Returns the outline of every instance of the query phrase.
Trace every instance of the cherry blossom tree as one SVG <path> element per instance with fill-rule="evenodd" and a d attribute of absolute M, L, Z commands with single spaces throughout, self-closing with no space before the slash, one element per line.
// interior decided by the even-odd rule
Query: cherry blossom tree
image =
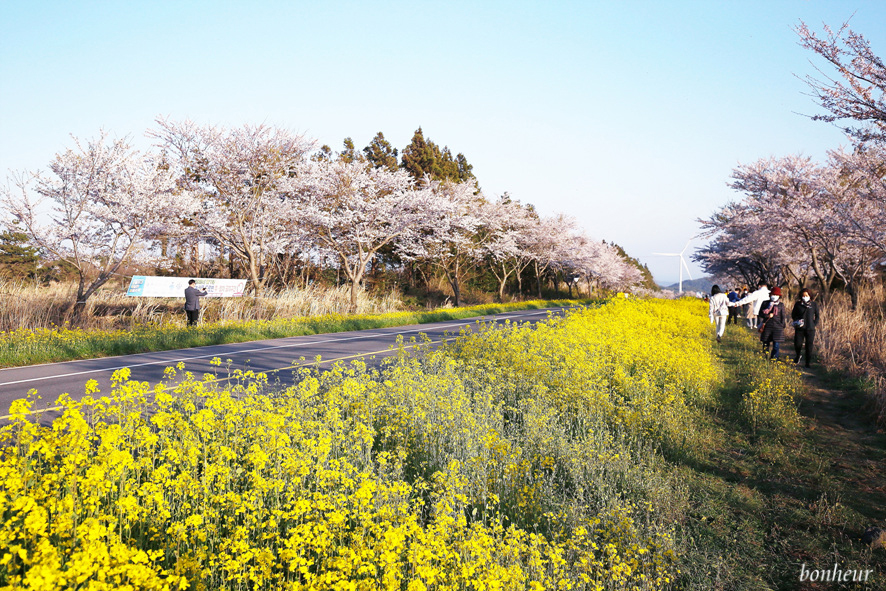
<path fill-rule="evenodd" d="M 531 253 L 524 249 L 523 238 L 536 220 L 532 218 L 529 211 L 518 202 L 512 200 L 506 193 L 499 200 L 489 205 L 489 214 L 485 230 L 490 234 L 482 249 L 491 270 L 499 283 L 498 294 L 499 302 L 503 301 L 507 281 L 513 275 L 519 276 L 531 260 Z"/>
<path fill-rule="evenodd" d="M 542 277 L 548 269 L 558 268 L 559 262 L 567 258 L 569 249 L 568 239 L 577 232 L 578 226 L 575 219 L 561 214 L 554 216 L 540 218 L 537 222 L 527 227 L 525 234 L 521 241 L 523 247 L 526 252 L 531 253 L 532 260 L 537 282 L 537 297 L 542 298 Z"/>
<path fill-rule="evenodd" d="M 111 140 L 103 131 L 98 138 L 84 143 L 74 137 L 75 148 L 56 154 L 50 163 L 48 173 L 18 174 L 0 193 L 0 201 L 36 246 L 77 270 L 78 285 L 73 310 L 79 314 L 92 294 L 103 285 L 126 263 L 138 257 L 156 258 L 146 243 L 166 229 L 188 205 L 176 192 L 174 179 L 163 162 L 155 157 L 137 152 L 124 140 Z"/>
<path fill-rule="evenodd" d="M 264 125 L 227 129 L 209 126 L 200 126 L 190 121 L 176 122 L 161 118 L 158 122 L 159 129 L 152 133 L 171 158 L 182 189 L 188 191 L 197 207 L 188 221 L 204 235 L 210 237 L 240 261 L 247 271 L 255 294 L 260 297 L 265 286 L 270 258 L 280 252 L 291 233 L 287 231 L 288 220 L 297 219 L 294 203 L 286 199 L 284 189 L 313 144 L 302 136 Z"/>
<path fill-rule="evenodd" d="M 426 225 L 429 193 L 415 190 L 411 176 L 406 172 L 383 167 L 375 168 L 362 161 L 313 161 L 305 164 L 291 182 L 291 193 L 296 201 L 299 220 L 323 249 L 335 254 L 351 284 L 350 304 L 351 312 L 355 312 L 357 307 L 357 292 L 368 266 L 379 250 L 398 239 L 410 239 Z"/>
<path fill-rule="evenodd" d="M 492 215 L 488 202 L 481 194 L 476 194 L 475 184 L 470 181 L 458 183 L 449 180 L 437 181 L 426 176 L 421 191 L 426 204 L 427 221 L 422 231 L 414 234 L 407 240 L 399 241 L 398 248 L 405 260 L 424 260 L 440 270 L 445 276 L 453 291 L 456 306 L 462 306 L 461 288 L 465 279 L 482 261 L 484 246 L 493 234 L 487 231 Z"/>
<path fill-rule="evenodd" d="M 802 286 L 811 270 L 826 298 L 837 281 L 854 297 L 857 282 L 870 276 L 873 266 L 884 254 L 881 244 L 882 227 L 869 224 L 870 219 L 882 219 L 882 201 L 879 197 L 879 177 L 870 166 L 873 162 L 841 152 L 833 152 L 827 165 L 814 164 L 809 158 L 795 156 L 765 159 L 735 169 L 731 186 L 746 195 L 741 202 L 728 205 L 708 220 L 700 220 L 712 243 L 695 257 L 708 273 L 722 275 L 730 271 L 738 271 L 746 280 L 753 274 L 769 282 L 795 282 Z"/>
<path fill-rule="evenodd" d="M 886 253 L 886 147 L 875 145 L 856 146 L 850 153 L 840 149 L 829 152 L 829 164 L 840 173 L 836 184 L 841 193 L 850 194 L 851 198 L 841 200 L 836 208 L 836 213 L 844 220 L 853 239 L 866 244 Z"/>
<path fill-rule="evenodd" d="M 723 211 L 717 213 L 709 220 L 702 220 L 702 224 L 709 232 L 710 242 L 692 256 L 693 260 L 699 262 L 707 275 L 712 276 L 739 279 L 747 285 L 755 285 L 762 281 L 771 284 L 780 284 L 790 263 L 786 258 L 793 251 L 782 248 L 781 242 L 765 240 L 763 234 L 751 225 L 732 223 L 735 205 L 727 206 L 725 216 Z M 802 252 L 803 258 L 796 267 L 798 283 L 804 284 L 808 273 L 809 265 L 803 264 L 806 252 Z"/>
<path fill-rule="evenodd" d="M 800 155 L 779 158 L 769 158 L 735 168 L 731 187 L 746 194 L 746 198 L 732 223 L 743 225 L 757 234 L 756 239 L 761 245 L 757 252 L 768 251 L 770 261 L 777 261 L 778 272 L 767 280 L 778 281 L 778 274 L 792 274 L 790 262 L 796 262 L 796 251 L 801 251 L 813 269 L 823 292 L 828 294 L 836 276 L 825 253 L 834 250 L 843 238 L 841 233 L 834 233 L 828 222 L 834 199 L 824 183 L 828 170 Z M 794 251 L 793 256 L 787 251 Z"/>
<path fill-rule="evenodd" d="M 822 78 L 807 76 L 806 81 L 813 92 L 813 96 L 829 114 L 815 115 L 813 119 L 831 122 L 846 120 L 861 122 L 861 125 L 849 125 L 844 128 L 845 132 L 860 141 L 886 141 L 886 71 L 886 65 L 880 57 L 875 54 L 866 38 L 850 29 L 847 22 L 835 32 L 826 25 L 821 34 L 814 32 L 803 22 L 795 29 L 800 37 L 800 44 L 826 60 L 843 80 L 833 78 L 821 71 Z"/>

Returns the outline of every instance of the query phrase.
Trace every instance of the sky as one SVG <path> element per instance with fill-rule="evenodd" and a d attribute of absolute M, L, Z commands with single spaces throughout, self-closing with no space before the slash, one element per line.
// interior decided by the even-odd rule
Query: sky
<path fill-rule="evenodd" d="M 152 145 L 145 133 L 159 116 L 225 126 L 263 123 L 289 129 L 338 150 L 347 136 L 361 149 L 380 131 L 399 150 L 408 144 L 418 126 L 433 141 L 467 157 L 487 197 L 506 193 L 546 214 L 564 213 L 575 216 L 590 236 L 618 244 L 648 266 L 659 283 L 677 281 L 677 260 L 651 254 L 680 251 L 692 239 L 686 254 L 704 245 L 698 221 L 739 196 L 727 186 L 732 170 L 742 162 L 799 153 L 824 161 L 827 151 L 849 143 L 837 127 L 808 118 L 820 112 L 802 78 L 827 65 L 799 45 L 795 28 L 802 20 L 818 32 L 824 23 L 836 29 L 845 21 L 868 38 L 877 54 L 886 57 L 886 3 L 881 0 L 631 1 L 338 2 L 185 0 L 148 2 L 4 0 L 0 4 L 0 172 L 45 169 L 55 153 L 73 146 L 71 135 L 89 139 L 104 129 L 145 149 Z M 690 262 L 693 277 L 703 271 Z"/>

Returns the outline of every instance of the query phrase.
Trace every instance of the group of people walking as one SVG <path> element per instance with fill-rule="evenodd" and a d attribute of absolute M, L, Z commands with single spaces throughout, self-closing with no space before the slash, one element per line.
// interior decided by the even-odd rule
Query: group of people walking
<path fill-rule="evenodd" d="M 761 282 L 755 291 L 750 292 L 746 286 L 740 290 L 734 289 L 724 294 L 718 285 L 713 286 L 709 300 L 709 314 L 711 322 L 716 324 L 716 340 L 720 343 L 728 321 L 738 325 L 740 314 L 746 318 L 748 328 L 759 330 L 763 350 L 769 352 L 771 358 L 778 360 L 787 322 L 785 306 L 781 299 L 782 293 L 780 288 L 776 286 L 770 291 L 766 282 Z M 814 344 L 815 330 L 819 320 L 818 305 L 814 302 L 808 289 L 801 289 L 798 301 L 794 303 L 790 315 L 791 323 L 794 329 L 795 363 L 799 363 L 802 352 L 806 367 L 810 367 L 812 351 Z"/>

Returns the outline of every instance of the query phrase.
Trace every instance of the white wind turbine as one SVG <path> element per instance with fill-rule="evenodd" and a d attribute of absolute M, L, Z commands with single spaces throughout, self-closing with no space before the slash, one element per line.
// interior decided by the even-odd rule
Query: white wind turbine
<path fill-rule="evenodd" d="M 688 247 L 691 242 L 691 239 L 679 253 L 652 253 L 653 255 L 662 256 L 672 256 L 679 257 L 679 262 L 678 266 L 679 270 L 679 289 L 678 293 L 683 293 L 682 285 L 683 279 L 683 271 L 684 267 L 691 281 L 692 277 L 689 268 L 683 256 Z"/>

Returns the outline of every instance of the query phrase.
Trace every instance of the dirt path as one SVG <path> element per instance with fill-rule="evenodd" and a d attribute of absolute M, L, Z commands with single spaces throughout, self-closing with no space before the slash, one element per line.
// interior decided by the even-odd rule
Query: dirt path
<path fill-rule="evenodd" d="M 817 447 L 827 449 L 829 466 L 822 466 L 822 470 L 831 476 L 829 484 L 840 497 L 840 502 L 862 515 L 872 524 L 886 529 L 886 432 L 874 424 L 867 409 L 864 393 L 825 375 L 823 369 L 802 370 L 807 387 L 799 406 L 800 412 L 809 419 L 808 426 L 810 438 Z"/>

